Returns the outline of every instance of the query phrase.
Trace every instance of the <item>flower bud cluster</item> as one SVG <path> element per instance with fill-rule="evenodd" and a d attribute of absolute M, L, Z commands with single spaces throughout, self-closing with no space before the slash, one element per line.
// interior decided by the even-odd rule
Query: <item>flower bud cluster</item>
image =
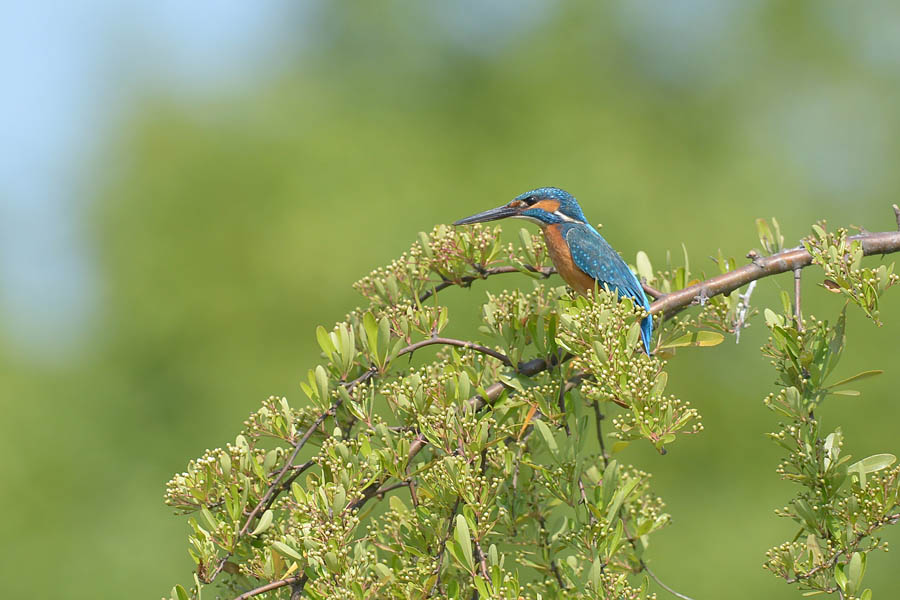
<path fill-rule="evenodd" d="M 803 244 L 812 257 L 813 263 L 822 267 L 826 277 L 824 285 L 827 290 L 842 294 L 861 308 L 864 313 L 877 324 L 881 324 L 879 317 L 879 297 L 889 288 L 900 282 L 900 277 L 893 272 L 894 264 L 882 264 L 876 268 L 862 267 L 862 260 L 864 253 L 861 241 L 849 239 L 848 232 L 844 227 L 832 232 L 826 231 L 824 221 L 813 226 L 813 234 L 803 240 Z"/>

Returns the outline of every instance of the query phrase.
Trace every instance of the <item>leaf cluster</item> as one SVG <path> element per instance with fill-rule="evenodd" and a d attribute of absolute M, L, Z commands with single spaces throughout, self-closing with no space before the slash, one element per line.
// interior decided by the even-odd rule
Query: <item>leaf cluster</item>
<path fill-rule="evenodd" d="M 204 586 L 217 582 L 236 591 L 275 586 L 252 594 L 285 597 L 299 589 L 310 598 L 468 598 L 473 590 L 483 597 L 518 597 L 651 598 L 646 582 L 629 579 L 644 570 L 643 556 L 652 534 L 670 522 L 661 502 L 649 489 L 649 475 L 608 457 L 601 422 L 612 405 L 625 407 L 613 420 L 620 443 L 644 438 L 660 449 L 679 433 L 700 431 L 699 415 L 686 404 L 665 393 L 664 360 L 641 353 L 638 327 L 644 311 L 600 289 L 593 301 L 535 282 L 532 291 L 515 290 L 487 296 L 479 341 L 443 338 L 451 323 L 447 307 L 428 300 L 444 288 L 500 273 L 519 272 L 540 279 L 549 274 L 543 241 L 523 229 L 517 246 L 500 243 L 499 230 L 479 227 L 453 229 L 441 226 L 421 237 L 402 257 L 362 279 L 355 287 L 370 301 L 329 330 L 321 327 L 315 333 L 323 358 L 301 384 L 307 402 L 298 408 L 283 398 L 269 398 L 248 419 L 234 443 L 207 453 L 169 482 L 165 501 L 178 511 L 191 514 L 191 555 L 198 568 L 191 593 L 178 586 L 172 596 L 200 596 Z M 419 364 L 411 358 L 432 344 L 441 347 L 435 358 Z M 663 283 L 669 287 L 687 284 L 685 269 Z M 696 324 L 687 320 L 673 325 L 680 339 Z M 673 338 L 672 330 L 660 328 L 662 339 Z"/>
<path fill-rule="evenodd" d="M 769 437 L 788 453 L 776 470 L 781 477 L 801 485 L 801 491 L 776 514 L 794 521 L 801 527 L 793 539 L 769 550 L 765 567 L 787 581 L 816 592 L 839 593 L 844 598 L 870 600 L 873 591 L 862 586 L 869 552 L 887 547 L 876 535 L 884 526 L 900 521 L 900 467 L 891 467 L 897 460 L 892 454 L 879 454 L 854 461 L 843 451 L 844 437 L 840 427 L 826 433 L 821 426 L 819 409 L 827 397 L 860 395 L 845 385 L 881 373 L 872 369 L 834 382 L 832 377 L 846 346 L 846 306 L 834 323 L 813 318 L 802 320 L 791 314 L 790 301 L 785 297 L 783 315 L 766 308 L 765 317 L 771 336 L 762 353 L 770 358 L 780 380 L 781 389 L 764 399 L 767 406 L 788 421 Z M 858 242 L 848 242 L 845 230 L 827 234 L 821 226 L 814 226 L 815 235 L 804 242 L 817 263 L 821 264 L 834 287 L 877 323 L 877 297 L 893 284 L 892 265 L 873 270 L 859 267 L 861 252 Z"/>

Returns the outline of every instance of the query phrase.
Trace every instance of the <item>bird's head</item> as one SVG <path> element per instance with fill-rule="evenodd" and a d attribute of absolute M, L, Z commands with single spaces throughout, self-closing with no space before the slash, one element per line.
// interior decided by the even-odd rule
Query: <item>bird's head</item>
<path fill-rule="evenodd" d="M 544 226 L 567 222 L 587 223 L 584 215 L 574 197 L 564 190 L 553 187 L 546 187 L 532 190 L 518 196 L 505 205 L 456 221 L 454 226 L 493 221 L 510 217 L 523 218 Z"/>

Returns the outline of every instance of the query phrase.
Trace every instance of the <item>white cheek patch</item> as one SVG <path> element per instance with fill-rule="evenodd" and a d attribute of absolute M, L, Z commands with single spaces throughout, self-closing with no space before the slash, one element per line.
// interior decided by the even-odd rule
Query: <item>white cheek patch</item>
<path fill-rule="evenodd" d="M 542 226 L 546 226 L 547 224 L 540 220 L 536 218 L 526 215 L 516 215 L 512 218 L 516 218 L 529 221 L 538 225 Z"/>
<path fill-rule="evenodd" d="M 565 222 L 577 222 L 576 220 L 563 213 L 558 210 L 553 213 L 553 214 Z"/>

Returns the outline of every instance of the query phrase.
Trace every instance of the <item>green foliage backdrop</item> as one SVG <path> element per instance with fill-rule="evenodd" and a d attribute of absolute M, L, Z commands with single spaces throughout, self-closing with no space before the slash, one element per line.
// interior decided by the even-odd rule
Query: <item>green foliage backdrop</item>
<path fill-rule="evenodd" d="M 61 365 L 29 364 L 0 338 L 5 415 L 0 424 L 6 518 L 0 528 L 6 555 L 0 570 L 9 595 L 33 595 L 37 580 L 64 597 L 158 596 L 187 577 L 192 564 L 184 550 L 187 528 L 162 504 L 163 483 L 190 458 L 233 437 L 240 422 L 270 394 L 300 400 L 299 382 L 319 357 L 313 338 L 315 324 L 338 322 L 359 300 L 348 284 L 406 249 L 414 233 L 498 203 L 536 185 L 558 185 L 575 192 L 590 218 L 631 263 L 640 248 L 654 258 L 685 243 L 693 255 L 741 256 L 758 243 L 752 220 L 776 215 L 788 240 L 798 240 L 815 218 L 884 230 L 900 183 L 900 172 L 875 168 L 884 157 L 897 156 L 900 118 L 891 108 L 900 100 L 897 74 L 872 67 L 814 3 L 795 3 L 789 8 L 764 2 L 749 16 L 741 37 L 717 43 L 746 51 L 717 54 L 728 77 L 673 79 L 655 76 L 647 49 L 626 34 L 622 14 L 611 8 L 573 7 L 554 13 L 534 28 L 483 53 L 446 41 L 434 19 L 405 5 L 323 9 L 313 51 L 291 60 L 287 71 L 253 90 L 197 102 L 161 90 L 147 97 L 106 154 L 94 160 L 100 179 L 88 222 L 102 278 L 102 307 L 82 348 Z M 654 473 L 654 488 L 677 518 L 654 542 L 654 552 L 678 559 L 657 565 L 663 580 L 695 597 L 793 598 L 796 594 L 759 567 L 766 549 L 795 532 L 772 513 L 796 491 L 773 474 L 781 454 L 762 434 L 774 428 L 761 400 L 772 388 L 771 368 L 758 355 L 768 331 L 756 320 L 737 346 L 730 340 L 713 353 L 681 354 L 669 387 L 702 411 L 705 429 L 664 457 L 649 448 L 631 450 L 627 461 Z M 840 423 L 857 456 L 895 451 L 900 320 L 887 317 L 879 330 L 851 312 L 843 375 L 883 367 L 886 375 L 859 383 L 862 397 L 831 405 L 828 418 Z M 883 138 L 880 156 L 867 156 L 861 168 L 842 140 L 827 140 L 863 173 L 843 186 L 828 185 L 802 160 L 816 148 L 791 152 L 788 125 L 821 111 L 820 97 L 832 99 L 830 118 L 846 121 L 848 131 Z M 890 553 L 873 556 L 866 582 L 886 597 L 899 592 Z M 461 292 L 448 300 L 458 321 L 476 323 L 481 297 Z M 833 314 L 842 301 L 825 294 L 808 294 L 813 314 Z M 886 297 L 884 315 L 900 313 L 897 296 Z M 772 304 L 775 292 L 760 286 L 760 303 Z M 714 264 L 701 262 L 693 270 L 714 272 Z M 772 283 L 789 290 L 790 275 Z M 504 282 L 485 282 L 486 290 L 502 289 Z"/>

